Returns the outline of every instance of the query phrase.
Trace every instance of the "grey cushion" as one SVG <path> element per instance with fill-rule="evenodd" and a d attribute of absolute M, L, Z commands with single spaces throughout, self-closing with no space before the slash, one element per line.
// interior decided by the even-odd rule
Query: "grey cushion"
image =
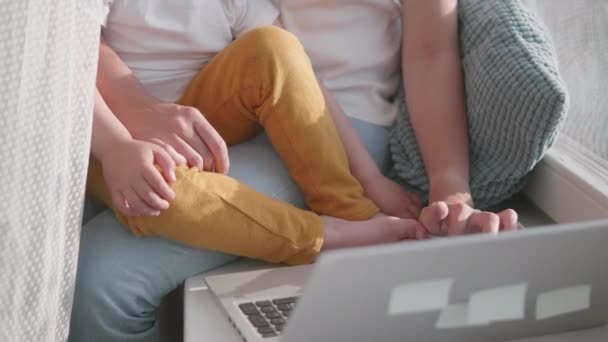
<path fill-rule="evenodd" d="M 470 142 L 471 182 L 472 195 L 478 207 L 485 208 L 496 204 L 522 189 L 526 176 L 543 156 L 553 142 L 564 119 L 568 108 L 567 90 L 559 74 L 554 50 L 547 30 L 525 7 L 521 2 L 514 0 L 461 0 L 459 9 L 462 62 L 464 73 Z M 393 164 L 392 177 L 424 196 L 428 194 L 429 184 L 403 99 L 403 109 L 390 135 Z"/>

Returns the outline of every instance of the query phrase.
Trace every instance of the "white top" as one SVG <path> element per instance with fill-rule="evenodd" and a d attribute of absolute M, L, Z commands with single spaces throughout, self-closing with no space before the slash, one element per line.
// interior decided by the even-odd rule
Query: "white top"
<path fill-rule="evenodd" d="M 278 12 L 271 0 L 118 0 L 106 1 L 110 3 L 103 34 L 109 44 L 132 70 L 137 78 L 149 93 L 164 101 L 173 102 L 180 98 L 189 84 L 206 63 L 235 39 L 250 30 L 260 26 L 271 25 L 278 18 Z"/>
<path fill-rule="evenodd" d="M 392 99 L 396 93 L 399 81 L 400 59 L 400 6 L 393 0 L 143 0 L 103 0 L 112 2 L 103 33 L 108 42 L 126 63 L 149 92 L 162 100 L 173 102 L 181 97 L 189 83 L 212 57 L 245 32 L 256 27 L 273 24 L 278 16 L 278 11 L 273 2 L 281 9 L 284 26 L 299 37 L 310 56 L 317 75 L 334 95 L 347 115 L 375 124 L 387 126 L 393 123 L 397 113 L 397 106 Z"/>
<path fill-rule="evenodd" d="M 317 75 L 334 95 L 347 115 L 372 123 L 385 126 L 392 124 L 396 117 L 398 109 L 396 103 L 392 100 L 398 89 L 400 77 L 400 54 L 401 40 L 400 15 L 401 7 L 395 0 L 274 0 L 279 7 L 284 26 L 299 37 L 311 58 Z"/>

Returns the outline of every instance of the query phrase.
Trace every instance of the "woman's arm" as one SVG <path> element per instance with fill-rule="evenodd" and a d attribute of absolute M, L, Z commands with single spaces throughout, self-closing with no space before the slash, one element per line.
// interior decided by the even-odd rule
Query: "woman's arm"
<path fill-rule="evenodd" d="M 161 101 L 147 93 L 142 84 L 136 78 L 131 70 L 122 60 L 118 55 L 107 43 L 102 35 L 100 41 L 98 67 L 97 86 L 98 90 L 103 97 L 109 108 L 113 110 L 119 118 L 128 114 L 132 108 L 139 108 L 153 105 Z"/>
<path fill-rule="evenodd" d="M 469 184 L 469 147 L 465 107 L 463 78 L 459 53 L 458 20 L 458 0 L 403 0 L 403 74 L 410 117 L 421 152 L 430 183 L 430 206 L 423 209 L 420 219 L 423 224 L 432 234 L 443 235 L 456 235 L 474 232 L 495 232 L 517 228 L 517 213 L 509 209 L 497 214 L 474 209 Z"/>
<path fill-rule="evenodd" d="M 458 200 L 472 205 L 469 187 L 469 164 L 467 122 L 465 111 L 463 81 L 459 54 L 457 0 L 405 0 L 403 7 L 403 73 L 411 122 L 413 126 L 430 182 L 430 202 L 441 201 L 456 196 Z"/>

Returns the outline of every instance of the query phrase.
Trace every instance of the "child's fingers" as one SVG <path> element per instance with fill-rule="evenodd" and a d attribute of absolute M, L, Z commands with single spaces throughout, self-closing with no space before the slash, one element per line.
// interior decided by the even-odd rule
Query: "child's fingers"
<path fill-rule="evenodd" d="M 150 167 L 143 170 L 143 177 L 145 181 L 158 196 L 167 201 L 171 201 L 175 198 L 175 194 L 167 182 L 155 168 Z"/>
<path fill-rule="evenodd" d="M 154 163 L 160 166 L 163 175 L 168 182 L 172 182 L 176 180 L 175 170 L 176 166 L 175 162 L 168 152 L 167 152 L 161 148 L 157 148 L 153 150 L 154 159 Z"/>
<path fill-rule="evenodd" d="M 142 214 L 140 209 L 138 205 L 139 200 L 137 195 L 136 194 L 131 188 L 127 188 L 122 190 L 122 194 L 129 214 L 129 216 L 139 216 Z"/>
<path fill-rule="evenodd" d="M 144 178 L 139 182 L 134 187 L 137 193 L 144 203 L 154 210 L 165 210 L 169 208 L 169 202 L 159 197 L 159 196 L 148 183 Z"/>
<path fill-rule="evenodd" d="M 135 216 L 135 214 L 127 204 L 125 198 L 120 191 L 115 190 L 111 192 L 112 201 L 115 210 L 127 216 Z"/>
<path fill-rule="evenodd" d="M 160 146 L 167 152 L 174 162 L 176 166 L 185 166 L 187 165 L 187 161 L 185 157 L 178 153 L 171 145 L 160 140 L 156 140 L 158 141 L 154 141 L 154 143 Z"/>
<path fill-rule="evenodd" d="M 160 212 L 150 207 L 140 198 L 135 189 L 131 188 L 126 188 L 123 192 L 128 205 L 135 214 L 132 216 L 159 216 Z"/>

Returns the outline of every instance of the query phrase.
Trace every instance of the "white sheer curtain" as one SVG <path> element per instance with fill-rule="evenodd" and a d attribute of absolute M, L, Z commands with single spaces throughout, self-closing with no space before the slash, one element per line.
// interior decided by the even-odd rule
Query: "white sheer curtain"
<path fill-rule="evenodd" d="M 88 153 L 99 24 L 94 18 L 103 0 L 0 0 L 0 342 L 64 341 L 67 335 L 74 279 L 76 268 L 83 193 Z M 543 19 L 553 34 L 564 75 L 572 96 L 572 108 L 557 148 L 580 161 L 582 167 L 608 182 L 608 37 L 608 0 L 525 0 Z"/>
<path fill-rule="evenodd" d="M 78 244 L 90 133 L 99 25 L 91 16 L 98 4 L 93 0 L 0 0 L 0 342 L 54 342 L 67 340 L 74 280 L 77 262 Z"/>
<path fill-rule="evenodd" d="M 593 178 L 593 183 L 608 195 L 608 0 L 524 0 L 528 5 L 541 17 L 553 35 L 560 62 L 560 69 L 564 76 L 571 96 L 571 108 L 560 137 L 554 150 L 565 158 L 573 161 L 578 171 Z"/>

